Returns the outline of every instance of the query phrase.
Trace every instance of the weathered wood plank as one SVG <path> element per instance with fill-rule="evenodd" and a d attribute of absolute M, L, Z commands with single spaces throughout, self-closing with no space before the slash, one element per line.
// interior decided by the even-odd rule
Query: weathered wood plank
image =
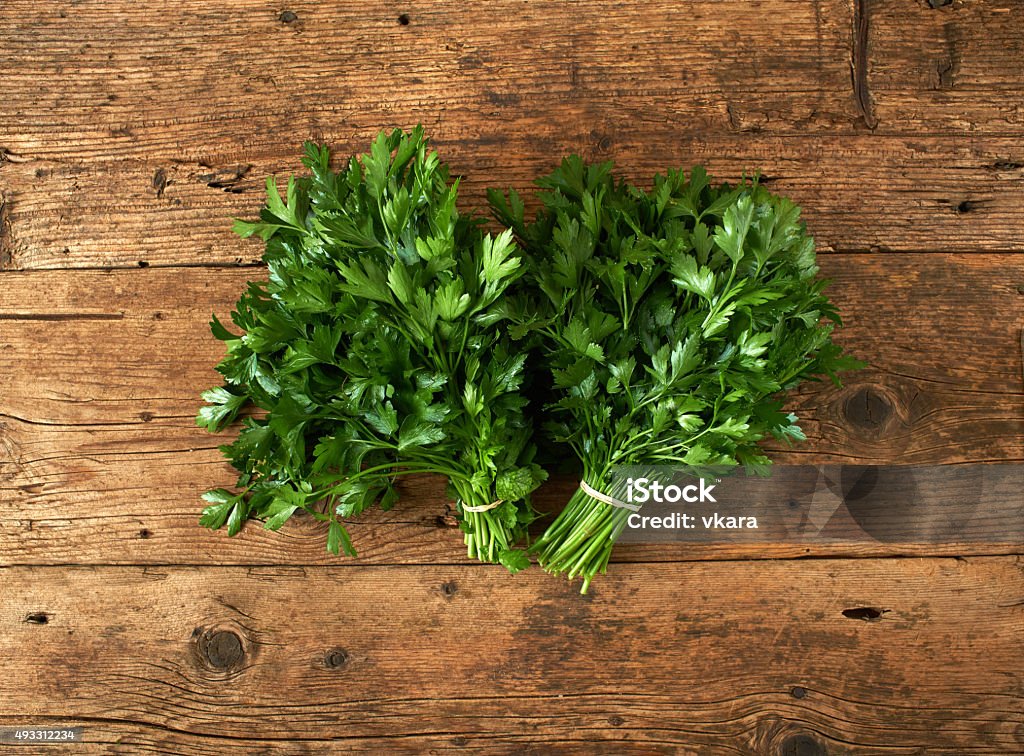
<path fill-rule="evenodd" d="M 226 315 L 246 279 L 264 274 L 259 270 L 151 269 L 143 271 L 3 273 L 0 291 L 0 541 L 0 563 L 195 564 L 338 563 L 323 550 L 323 531 L 311 522 L 297 522 L 275 536 L 252 525 L 236 540 L 197 527 L 200 491 L 233 482 L 234 474 L 215 448 L 229 436 L 211 436 L 193 425 L 199 390 L 218 381 L 213 367 L 222 346 L 207 334 L 209 312 Z M 823 272 L 836 280 L 831 290 L 847 321 L 841 340 L 873 365 L 839 390 L 824 383 L 795 392 L 789 404 L 803 419 L 809 443 L 794 450 L 774 449 L 777 460 L 825 462 L 920 463 L 1021 460 L 1024 456 L 1024 386 L 1021 379 L 1018 281 L 1024 281 L 1024 256 L 932 255 L 897 256 L 837 255 L 823 258 Z M 442 488 L 435 482 L 412 481 L 403 504 L 390 514 L 371 514 L 352 528 L 362 563 L 461 562 L 466 558 L 457 532 L 437 533 L 452 525 Z M 735 546 L 628 547 L 616 554 L 620 561 L 884 553 L 1007 553 L 1013 546 L 977 544 L 922 547 L 908 544 L 837 543 L 815 547 L 755 545 Z M 569 480 L 541 495 L 538 505 L 553 511 L 566 497 Z M 957 354 L 949 354 L 950 334 L 956 334 Z"/>
<path fill-rule="evenodd" d="M 340 128 L 375 128 L 394 119 L 443 124 L 451 106 L 463 111 L 457 133 L 474 133 L 493 117 L 508 122 L 544 121 L 550 105 L 573 99 L 576 117 L 570 121 L 548 121 L 585 133 L 621 106 L 678 117 L 676 131 L 762 131 L 791 134 L 858 130 L 873 122 L 875 133 L 950 132 L 1021 133 L 1021 23 L 1006 3 L 864 4 L 865 41 L 857 46 L 856 4 L 837 0 L 810 3 L 770 0 L 752 6 L 739 0 L 690 2 L 684 10 L 665 0 L 646 3 L 642 14 L 631 4 L 577 3 L 569 16 L 554 3 L 476 2 L 452 4 L 369 2 L 356 7 L 300 7 L 288 12 L 239 0 L 209 7 L 195 0 L 185 0 L 169 15 L 156 0 L 134 3 L 86 2 L 63 8 L 14 0 L 0 17 L 6 98 L 0 108 L 15 118 L 0 124 L 0 142 L 9 152 L 50 159 L 121 159 L 129 150 L 139 157 L 197 159 L 229 153 L 287 154 L 293 134 L 313 135 Z M 867 120 L 850 78 L 856 55 L 866 56 Z M 994 90 L 1007 95 L 1003 100 L 978 95 Z"/>
<path fill-rule="evenodd" d="M 213 366 L 222 355 L 223 345 L 211 337 L 207 324 L 214 311 L 224 319 L 248 280 L 266 276 L 261 269 L 197 269 L 7 272 L 0 275 L 0 353 L 5 369 L 0 372 L 0 394 L 3 414 L 34 424 L 80 425 L 137 423 L 193 417 L 200 390 L 219 381 Z M 935 384 L 937 390 L 972 392 L 972 402 L 992 401 L 1016 412 L 1023 387 L 1021 371 L 1019 334 L 1024 268 L 1024 255 L 970 255 L 926 254 L 902 256 L 868 255 L 832 255 L 820 257 L 821 273 L 834 281 L 828 291 L 847 323 L 838 337 L 851 352 L 871 362 L 871 369 L 850 377 L 850 387 L 863 385 L 865 374 L 898 385 L 901 377 Z M 836 449 L 847 444 L 846 432 L 829 437 Z M 875 461 L 891 460 L 893 449 L 881 447 Z M 819 387 L 826 397 L 836 396 L 826 387 Z M 953 458 L 921 461 L 960 461 Z"/>
<path fill-rule="evenodd" d="M 535 570 L 513 578 L 497 568 L 468 564 L 437 479 L 412 478 L 396 511 L 370 514 L 352 529 L 361 560 L 330 558 L 315 523 L 298 520 L 276 535 L 251 526 L 236 540 L 197 527 L 198 492 L 234 479 L 209 436 L 192 425 L 198 390 L 214 382 L 219 345 L 206 334 L 209 312 L 225 313 L 252 270 L 39 271 L 35 269 L 251 263 L 261 250 L 231 237 L 227 217 L 255 213 L 266 174 L 293 172 L 305 137 L 359 150 L 380 126 L 425 124 L 465 184 L 465 207 L 481 204 L 484 185 L 525 187 L 567 150 L 616 161 L 631 178 L 701 161 L 723 179 L 761 168 L 770 186 L 799 200 L 826 256 L 821 262 L 849 324 L 841 341 L 874 364 L 842 389 L 809 386 L 791 397 L 811 442 L 776 458 L 811 461 L 946 462 L 1024 460 L 1024 411 L 1020 339 L 1024 255 L 1023 237 L 1024 24 L 1006 3 L 742 2 L 574 4 L 492 2 L 269 6 L 237 0 L 220 3 L 88 0 L 61 6 L 9 0 L 0 17 L 0 565 L 150 565 L 130 567 L 0 567 L 1 725 L 82 724 L 89 753 L 251 753 L 483 751 L 491 753 L 1014 753 L 1024 751 L 1021 557 L 701 562 L 793 556 L 1009 553 L 1014 545 L 658 546 L 625 547 L 588 596 Z M 542 508 L 555 508 L 574 482 L 562 478 L 540 496 Z M 940 252 L 944 254 L 854 256 L 859 251 Z"/>
<path fill-rule="evenodd" d="M 149 441 L 118 434 L 109 455 L 68 449 L 64 464 L 47 459 L 10 480 L 0 480 L 0 499 L 5 503 L 0 519 L 0 565 L 96 564 L 101 565 L 175 564 L 246 565 L 261 564 L 358 566 L 370 564 L 469 563 L 442 478 L 410 477 L 400 483 L 401 501 L 389 513 L 373 509 L 346 524 L 359 555 L 354 559 L 334 557 L 325 550 L 326 526 L 308 517 L 295 516 L 279 533 L 268 532 L 258 523 L 250 523 L 234 538 L 199 527 L 200 495 L 207 487 L 232 484 L 235 474 L 212 449 L 199 453 L 153 449 Z M 767 559 L 825 556 L 1016 554 L 1022 547 L 1012 542 L 952 541 L 943 544 L 893 541 L 882 542 L 838 534 L 820 543 L 688 543 L 622 544 L 612 556 L 616 563 L 742 559 Z M 558 476 L 537 493 L 533 502 L 540 512 L 556 513 L 567 500 L 578 482 L 570 476 Z M 549 520 L 537 522 L 537 534 Z M 965 512 L 971 511 L 972 502 L 964 502 Z M 166 430 L 155 426 L 154 435 Z"/>
<path fill-rule="evenodd" d="M 1023 574 L 1019 557 L 977 559 L 865 560 L 856 564 L 830 560 L 623 566 L 585 597 L 539 571 L 510 577 L 497 568 L 455 566 L 351 569 L 23 568 L 2 570 L 5 600 L 0 607 L 0 652 L 9 669 L 0 679 L 4 724 L 56 721 L 82 722 L 96 752 L 119 736 L 122 750 L 142 741 L 161 747 L 193 742 L 238 750 L 256 740 L 337 739 L 337 746 L 369 751 L 467 747 L 496 752 L 587 752 L 645 753 L 714 747 L 720 752 L 778 753 L 798 737 L 809 738 L 833 753 L 1011 753 L 1024 748 L 1024 651 L 1021 646 Z"/>
<path fill-rule="evenodd" d="M 678 134 L 638 110 L 619 109 L 616 122 L 603 123 L 596 140 L 609 139 L 606 147 L 594 147 L 591 136 L 561 135 L 565 104 L 552 107 L 552 123 L 519 122 L 499 139 L 477 135 L 456 142 L 442 134 L 437 147 L 464 178 L 464 208 L 483 208 L 486 186 L 513 186 L 529 193 L 531 180 L 549 171 L 562 154 L 578 149 L 591 158 L 616 160 L 623 174 L 644 181 L 667 168 L 703 163 L 717 178 L 732 180 L 760 169 L 771 188 L 801 203 L 808 226 L 823 251 L 902 251 L 999 252 L 1024 250 L 1020 228 L 1024 223 L 1024 155 L 1018 139 L 971 137 L 951 142 L 914 137 L 828 136 L 801 138 L 758 135 L 737 137 L 718 133 Z M 32 162 L 0 164 L 0 194 L 7 204 L 7 269 L 158 265 L 231 264 L 255 260 L 262 253 L 257 242 L 240 240 L 230 232 L 230 217 L 254 217 L 262 205 L 264 177 L 298 172 L 302 134 L 286 150 L 269 155 L 234 153 L 229 157 L 193 162 Z M 364 150 L 371 137 L 344 138 L 345 150 Z"/>
<path fill-rule="evenodd" d="M 869 65 L 867 75 L 872 114 L 877 121 L 876 133 L 900 132 L 908 134 L 1020 133 L 1024 128 L 1024 71 L 1019 62 L 1024 50 L 1024 26 L 1013 2 L 964 2 L 960 0 L 929 0 L 912 3 L 865 2 L 868 27 L 867 54 Z"/>
<path fill-rule="evenodd" d="M 487 124 L 495 120 L 522 136 L 536 120 L 579 134 L 588 134 L 624 97 L 631 106 L 686 115 L 686 129 L 730 128 L 729 97 L 759 98 L 764 114 L 774 114 L 782 131 L 805 131 L 809 123 L 850 123 L 858 118 L 849 83 L 851 6 L 842 0 L 808 3 L 768 0 L 755 9 L 741 0 L 693 2 L 683 10 L 668 0 L 648 1 L 640 14 L 633 4 L 577 3 L 569 15 L 559 3 L 484 2 L 395 4 L 378 0 L 357 5 L 295 7 L 286 17 L 277 6 L 234 0 L 212 7 L 197 0 L 183 0 L 170 14 L 159 0 L 125 4 L 96 0 L 62 8 L 15 0 L 0 15 L 5 92 L 0 144 L 13 153 L 44 159 L 120 159 L 124 157 L 194 160 L 232 155 L 288 154 L 300 137 L 376 128 L 395 121 L 421 121 L 448 138 L 496 131 Z M 549 106 L 572 100 L 572 120 L 550 120 Z"/>
<path fill-rule="evenodd" d="M 458 173 L 466 175 L 467 205 L 481 205 L 485 184 L 522 187 L 572 149 L 597 160 L 614 156 L 627 174 L 641 179 L 667 167 L 703 162 L 724 179 L 759 169 L 802 204 L 824 250 L 1020 251 L 1024 154 L 1019 143 L 1024 82 L 1018 65 L 1022 23 L 997 4 L 954 4 L 942 8 L 864 5 L 867 37 L 856 46 L 851 2 L 697 2 L 680 11 L 672 2 L 646 3 L 641 14 L 628 4 L 578 3 L 569 18 L 546 3 L 409 5 L 404 26 L 392 4 L 374 3 L 348 8 L 302 7 L 282 22 L 281 11 L 236 0 L 213 10 L 195 0 L 179 3 L 174 14 L 155 11 L 153 0 L 133 4 L 79 3 L 65 9 L 18 0 L 0 13 L 0 63 L 5 73 L 5 96 L 0 105 L 0 201 L 10 222 L 0 245 L 0 266 L 34 268 L 227 263 L 258 255 L 227 232 L 227 216 L 254 214 L 264 175 L 295 171 L 303 138 L 325 139 L 343 152 L 362 149 L 380 126 L 425 123 Z M 851 69 L 863 73 L 859 89 L 851 86 Z"/>

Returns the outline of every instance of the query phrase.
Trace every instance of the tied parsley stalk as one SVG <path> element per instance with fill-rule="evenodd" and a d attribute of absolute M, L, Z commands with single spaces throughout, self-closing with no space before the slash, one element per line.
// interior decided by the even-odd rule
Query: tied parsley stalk
<path fill-rule="evenodd" d="M 530 334 L 555 388 L 545 429 L 555 442 L 569 445 L 578 458 L 586 486 L 618 500 L 623 493 L 613 489 L 613 469 L 619 465 L 745 466 L 758 468 L 771 463 L 756 444 L 769 434 L 780 439 L 805 440 L 793 414 L 784 412 L 779 393 L 814 375 L 830 375 L 859 366 L 830 341 L 833 328 L 841 319 L 822 292 L 827 282 L 816 279 L 814 244 L 799 219 L 799 207 L 753 182 L 713 187 L 702 168 L 694 168 L 688 180 L 680 170 L 656 177 L 649 192 L 614 179 L 611 164 L 589 165 L 573 155 L 549 176 L 538 181 L 542 207 L 533 223 L 525 220 L 523 202 L 517 194 L 489 193 L 497 219 L 515 231 L 523 246 L 529 274 L 505 308 L 519 338 Z M 630 511 L 599 500 L 580 488 L 531 549 L 548 572 L 583 578 L 582 591 L 604 570 Z"/>
<path fill-rule="evenodd" d="M 259 235 L 266 243 L 267 283 L 250 282 L 231 317 L 244 334 L 235 336 L 214 317 L 212 332 L 226 343 L 228 354 L 218 366 L 226 385 L 206 392 L 198 423 L 216 433 L 251 404 L 263 413 L 247 416 L 238 440 L 221 448 L 240 473 L 237 492 L 209 491 L 202 524 L 236 533 L 248 516 L 264 519 L 266 527 L 277 530 L 298 509 L 329 522 L 328 550 L 356 553 L 342 522 L 378 502 L 388 508 L 398 499 L 394 478 L 411 472 L 446 475 L 451 493 L 456 498 L 469 555 L 517 571 L 528 565 L 526 553 L 516 548 L 534 515 L 528 496 L 546 476 L 533 460 L 532 429 L 522 391 L 526 355 L 516 348 L 506 330 L 501 303 L 507 288 L 524 274 L 510 231 L 494 236 L 482 232 L 479 221 L 457 213 L 457 186 L 418 128 L 412 132 L 380 133 L 368 154 L 351 158 L 342 171 L 330 169 L 328 149 L 307 143 L 303 162 L 311 175 L 289 181 L 285 199 L 280 196 L 274 178 L 267 180 L 268 201 L 257 223 L 236 222 L 236 231 L 244 237 Z"/>

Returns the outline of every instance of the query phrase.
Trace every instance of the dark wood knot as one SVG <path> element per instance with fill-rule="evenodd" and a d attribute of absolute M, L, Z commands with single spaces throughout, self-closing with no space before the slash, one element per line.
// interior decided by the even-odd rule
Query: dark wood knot
<path fill-rule="evenodd" d="M 212 669 L 218 671 L 226 671 L 236 669 L 241 666 L 245 656 L 245 652 L 241 636 L 229 630 L 212 630 L 204 633 L 199 636 L 197 647 L 201 659 Z"/>
<path fill-rule="evenodd" d="M 454 581 L 447 581 L 441 585 L 441 592 L 445 598 L 451 599 L 457 592 L 458 588 L 457 583 Z"/>
<path fill-rule="evenodd" d="M 805 734 L 799 734 L 788 737 L 784 740 L 780 747 L 780 756 L 827 756 L 827 750 L 824 745 L 814 738 Z"/>
<path fill-rule="evenodd" d="M 324 664 L 327 669 L 340 669 L 348 664 L 350 657 L 348 651 L 338 648 L 327 652 L 324 657 Z"/>
<path fill-rule="evenodd" d="M 874 432 L 880 431 L 893 415 L 893 404 L 889 397 L 875 388 L 870 386 L 861 388 L 846 400 L 843 410 L 844 417 L 852 426 L 863 431 Z"/>

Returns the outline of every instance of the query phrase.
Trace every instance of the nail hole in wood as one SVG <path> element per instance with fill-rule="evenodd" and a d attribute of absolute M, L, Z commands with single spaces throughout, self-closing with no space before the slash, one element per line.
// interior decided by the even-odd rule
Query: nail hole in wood
<path fill-rule="evenodd" d="M 297 14 L 289 10 L 284 10 L 286 11 L 281 12 L 278 18 L 279 21 L 286 24 L 290 24 L 296 21 L 298 18 Z"/>
<path fill-rule="evenodd" d="M 141 539 L 148 539 L 152 536 L 152 532 L 147 528 L 143 528 L 139 530 L 138 537 Z"/>
<path fill-rule="evenodd" d="M 438 528 L 453 528 L 459 526 L 455 518 L 451 516 L 439 515 L 435 519 L 435 526 Z"/>
<path fill-rule="evenodd" d="M 398 23 L 403 26 L 408 26 L 410 23 L 410 17 L 406 14 L 401 14 L 398 18 Z"/>
<path fill-rule="evenodd" d="M 806 697 L 807 693 L 806 689 L 800 686 L 796 686 L 791 689 L 790 693 L 793 697 L 797 699 L 803 699 Z"/>
<path fill-rule="evenodd" d="M 441 584 L 441 592 L 446 598 L 450 598 L 454 596 L 458 591 L 458 587 L 455 581 L 449 581 Z"/>

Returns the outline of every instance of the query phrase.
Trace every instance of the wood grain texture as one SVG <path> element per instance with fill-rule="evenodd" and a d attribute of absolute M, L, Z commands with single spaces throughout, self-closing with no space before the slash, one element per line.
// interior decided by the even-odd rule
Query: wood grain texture
<path fill-rule="evenodd" d="M 324 550 L 322 527 L 299 520 L 277 536 L 252 525 L 235 540 L 196 527 L 200 492 L 231 484 L 236 476 L 215 447 L 231 437 L 210 435 L 194 426 L 198 391 L 219 379 L 213 369 L 223 346 L 208 334 L 209 313 L 227 314 L 247 279 L 264 275 L 257 269 L 212 270 L 199 268 L 125 271 L 46 271 L 2 274 L 13 285 L 0 289 L 0 493 L 5 500 L 0 526 L 0 563 L 188 564 L 337 564 Z M 1024 402 L 1019 337 L 1022 298 L 1013 281 L 1024 280 L 1024 257 L 1011 255 L 833 255 L 822 259 L 823 273 L 835 280 L 831 292 L 848 322 L 839 339 L 854 353 L 871 361 L 871 368 L 848 377 L 845 387 L 811 383 L 792 395 L 790 405 L 802 419 L 810 442 L 792 449 L 772 448 L 779 461 L 893 463 L 938 463 L 1024 460 Z M 352 527 L 361 563 L 463 562 L 464 551 L 441 485 L 413 480 L 402 505 L 390 514 L 371 514 Z M 623 561 L 824 555 L 1006 553 L 1016 550 L 1012 544 L 950 544 L 946 547 L 840 542 L 825 546 L 631 546 L 616 554 Z M 556 510 L 572 483 L 565 480 L 538 498 L 541 509 Z M 957 341 L 955 360 L 948 351 L 952 333 Z"/>
<path fill-rule="evenodd" d="M 463 184 L 464 208 L 482 207 L 485 186 L 525 188 L 567 151 L 616 162 L 624 175 L 643 183 L 656 171 L 703 162 L 721 180 L 760 170 L 767 186 L 800 202 L 848 326 L 838 340 L 872 364 L 844 386 L 808 385 L 789 397 L 810 439 L 798 449 L 771 448 L 775 459 L 801 462 L 944 463 L 1024 460 L 1024 146 L 1024 20 L 1008 0 L 589 2 L 516 1 L 315 3 L 83 0 L 52 3 L 8 0 L 0 6 L 0 657 L 0 726 L 85 726 L 84 753 L 326 753 L 889 754 L 1024 754 L 1024 566 L 1015 544 L 772 546 L 627 546 L 587 597 L 536 570 L 511 578 L 498 568 L 468 563 L 439 479 L 410 478 L 396 510 L 370 513 L 351 526 L 359 560 L 327 556 L 321 527 L 298 517 L 276 536 L 250 524 L 235 540 L 197 527 L 198 493 L 234 480 L 212 437 L 193 426 L 198 390 L 215 382 L 220 346 L 207 332 L 209 314 L 228 312 L 262 250 L 231 235 L 228 218 L 257 213 L 266 175 L 295 173 L 303 139 L 326 141 L 340 154 L 363 150 L 379 128 L 423 123 Z M 541 508 L 555 509 L 575 482 L 559 477 L 538 496 Z"/>
<path fill-rule="evenodd" d="M 1021 25 L 1001 7 L 958 3 L 944 8 L 840 2 L 746 2 L 646 3 L 642 14 L 628 4 L 578 4 L 568 16 L 549 3 L 408 4 L 403 26 L 392 3 L 294 7 L 287 23 L 277 8 L 236 0 L 216 7 L 190 0 L 165 15 L 152 0 L 127 6 L 107 0 L 57 6 L 16 1 L 0 17 L 0 65 L 5 71 L 5 96 L 0 105 L 0 191 L 9 221 L 0 266 L 15 269 L 235 263 L 259 254 L 229 234 L 227 217 L 255 215 L 266 175 L 296 172 L 302 139 L 326 140 L 344 154 L 362 150 L 381 126 L 424 123 L 456 173 L 464 175 L 466 207 L 482 206 L 485 185 L 525 189 L 569 150 L 593 159 L 615 158 L 626 175 L 640 182 L 667 168 L 703 163 L 722 180 L 761 170 L 773 188 L 799 201 L 824 251 L 1021 251 L 1024 157 L 1018 137 L 1024 88 L 1016 61 Z"/>
<path fill-rule="evenodd" d="M 437 146 L 457 174 L 464 176 L 463 208 L 484 209 L 484 188 L 513 186 L 529 194 L 531 180 L 552 170 L 561 155 L 578 150 L 590 159 L 615 158 L 622 174 L 642 183 L 668 168 L 704 164 L 717 179 L 733 181 L 760 170 L 773 190 L 791 197 L 803 206 L 804 217 L 823 252 L 899 251 L 1000 252 L 1024 250 L 1020 229 L 1024 222 L 1024 153 L 1017 138 L 979 138 L 940 142 L 921 138 L 730 136 L 714 133 L 678 134 L 662 122 L 622 107 L 616 110 L 621 123 L 604 125 L 609 144 L 598 149 L 591 143 L 605 139 L 559 135 L 567 116 L 557 105 L 546 110 L 551 122 L 515 121 L 499 141 L 477 137 L 453 142 L 437 129 Z M 230 231 L 230 217 L 255 217 L 263 203 L 265 176 L 298 173 L 302 136 L 294 136 L 287 149 L 272 156 L 241 154 L 198 162 L 132 161 L 86 164 L 31 161 L 0 166 L 0 186 L 9 207 L 8 269 L 235 264 L 253 262 L 261 253 L 256 244 L 240 241 Z M 366 149 L 369 134 L 326 139 L 346 153 Z"/>
<path fill-rule="evenodd" d="M 287 22 L 277 6 L 246 0 L 232 0 L 213 8 L 197 0 L 184 0 L 169 14 L 158 0 L 129 4 L 99 0 L 62 8 L 17 0 L 7 5 L 0 27 L 9 94 L 2 107 L 18 119 L 0 126 L 0 142 L 12 153 L 43 159 L 119 160 L 127 157 L 196 160 L 214 155 L 288 153 L 298 136 L 358 129 L 373 131 L 396 118 L 446 126 L 447 136 L 504 135 L 510 126 L 521 136 L 531 120 L 586 132 L 624 97 L 635 107 L 687 115 L 689 130 L 730 127 L 729 98 L 737 93 L 760 98 L 766 111 L 783 113 L 781 131 L 802 131 L 810 120 L 851 122 L 856 116 L 849 88 L 850 5 L 840 0 L 806 3 L 770 0 L 754 11 L 742 0 L 694 2 L 683 11 L 673 2 L 653 0 L 639 14 L 631 4 L 576 3 L 570 15 L 555 2 L 389 3 L 291 5 Z M 569 102 L 576 116 L 569 123 L 553 119 L 545 112 L 552 104 Z"/>
<path fill-rule="evenodd" d="M 785 753 L 785 744 L 802 735 L 831 753 L 1011 753 L 1024 748 L 1024 652 L 1020 644 L 1024 575 L 1019 558 L 676 564 L 658 568 L 623 566 L 585 598 L 539 572 L 510 577 L 498 568 L 456 566 L 352 569 L 3 569 L 5 600 L 0 608 L 0 653 L 10 673 L 0 677 L 3 720 L 82 722 L 95 751 L 128 752 L 139 746 L 216 748 L 231 752 L 297 737 L 291 752 L 315 752 L 329 739 L 339 748 L 363 751 L 481 750 L 490 753 L 671 753 L 716 748 L 716 753 Z"/>
<path fill-rule="evenodd" d="M 863 115 L 851 82 L 854 53 L 865 56 L 871 107 L 879 112 L 873 133 L 1020 133 L 1021 49 L 1020 23 L 1008 2 L 928 4 L 864 4 L 865 46 L 855 51 L 857 13 L 854 2 L 766 0 L 753 6 L 740 0 L 691 2 L 684 8 L 666 0 L 647 2 L 640 14 L 632 3 L 576 3 L 570 15 L 555 2 L 390 3 L 378 1 L 351 5 L 293 3 L 286 15 L 275 6 L 249 0 L 229 0 L 213 8 L 196 0 L 183 0 L 170 15 L 158 0 L 128 4 L 98 0 L 59 6 L 12 0 L 0 21 L 7 88 L 3 109 L 18 118 L 0 125 L 6 151 L 36 158 L 122 159 L 129 150 L 137 156 L 193 159 L 239 151 L 283 154 L 292 148 L 291 134 L 316 135 L 326 129 L 375 129 L 394 117 L 453 126 L 461 136 L 487 131 L 487 120 L 543 119 L 546 107 L 572 99 L 577 117 L 565 127 L 585 130 L 622 105 L 681 118 L 677 131 L 756 131 L 795 134 L 864 130 Z M 451 108 L 468 110 L 476 116 L 459 121 L 447 118 Z"/>
<path fill-rule="evenodd" d="M 875 133 L 895 131 L 954 135 L 1011 133 L 1020 134 L 1024 128 L 1024 71 L 1018 62 L 1024 51 L 1024 27 L 1018 17 L 1019 8 L 1013 2 L 966 2 L 962 0 L 925 0 L 911 3 L 865 2 L 868 27 L 868 77 L 872 110 L 878 121 Z"/>

